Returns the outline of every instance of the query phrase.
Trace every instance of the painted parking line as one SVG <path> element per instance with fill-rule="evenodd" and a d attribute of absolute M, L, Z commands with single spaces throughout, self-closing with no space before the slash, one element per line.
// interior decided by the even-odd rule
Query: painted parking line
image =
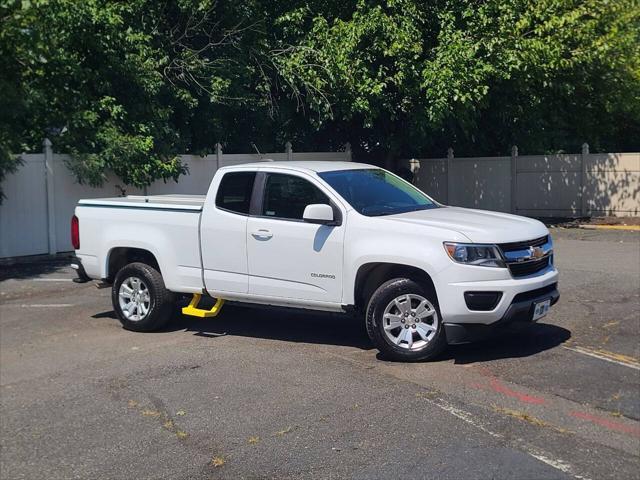
<path fill-rule="evenodd" d="M 587 347 L 573 346 L 569 346 L 563 345 L 563 348 L 578 353 L 605 361 L 623 366 L 637 370 L 640 370 L 640 363 L 635 358 L 624 355 L 606 351 L 601 349 L 592 349 Z"/>
<path fill-rule="evenodd" d="M 518 444 L 519 448 L 525 453 L 534 458 L 550 466 L 555 469 L 573 477 L 578 480 L 589 480 L 587 477 L 577 473 L 575 468 L 569 463 L 519 439 Z M 456 417 L 459 419 L 493 437 L 501 439 L 505 438 L 503 434 L 494 431 L 484 425 L 482 421 L 469 412 L 455 406 L 443 399 L 439 398 L 432 399 L 424 398 L 427 402 Z"/>
<path fill-rule="evenodd" d="M 74 279 L 68 278 L 36 278 L 34 279 L 30 279 L 31 280 L 35 282 L 70 282 Z M 29 279 L 25 279 L 25 280 L 29 280 Z"/>
<path fill-rule="evenodd" d="M 49 308 L 68 307 L 72 307 L 76 305 L 72 304 L 22 304 L 21 307 L 26 308 Z"/>

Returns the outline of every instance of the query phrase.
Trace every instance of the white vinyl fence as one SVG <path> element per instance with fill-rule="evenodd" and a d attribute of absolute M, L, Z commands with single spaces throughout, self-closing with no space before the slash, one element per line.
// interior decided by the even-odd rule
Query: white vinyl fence
<path fill-rule="evenodd" d="M 512 150 L 512 155 L 504 157 L 479 157 L 455 158 L 451 148 L 446 158 L 402 160 L 403 164 L 411 168 L 414 174 L 414 183 L 429 195 L 445 204 L 513 213 L 536 217 L 580 217 L 610 215 L 617 216 L 640 216 L 640 153 L 613 153 L 591 154 L 585 143 L 581 154 L 533 155 L 519 155 L 516 146 Z"/>
<path fill-rule="evenodd" d="M 0 258 L 44 254 L 71 251 L 70 222 L 75 206 L 79 199 L 121 196 L 124 188 L 127 194 L 144 194 L 140 189 L 125 186 L 115 176 L 110 176 L 102 187 L 97 188 L 79 184 L 65 165 L 66 155 L 53 153 L 50 141 L 44 140 L 43 154 L 21 154 L 22 164 L 15 173 L 7 176 L 2 185 L 6 198 L 0 206 Z M 349 145 L 342 152 L 294 152 L 288 142 L 285 152 L 257 154 L 225 154 L 217 144 L 215 154 L 204 156 L 182 155 L 180 160 L 188 166 L 189 173 L 180 177 L 177 183 L 172 180 L 154 182 L 147 190 L 147 194 L 206 194 L 211 179 L 219 167 L 272 159 L 277 161 L 300 160 L 351 161 L 351 153 Z"/>

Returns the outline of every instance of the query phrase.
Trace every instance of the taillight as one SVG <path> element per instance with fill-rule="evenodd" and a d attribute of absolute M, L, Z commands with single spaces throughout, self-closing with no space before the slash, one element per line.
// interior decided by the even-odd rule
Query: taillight
<path fill-rule="evenodd" d="M 74 215 L 71 221 L 71 239 L 73 247 L 76 251 L 80 249 L 79 222 L 78 217 Z"/>

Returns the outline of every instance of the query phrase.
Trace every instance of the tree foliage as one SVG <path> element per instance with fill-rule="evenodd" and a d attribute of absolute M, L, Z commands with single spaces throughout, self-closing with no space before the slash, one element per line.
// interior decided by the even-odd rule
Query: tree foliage
<path fill-rule="evenodd" d="M 441 155 L 452 145 L 458 154 L 503 154 L 515 143 L 525 152 L 575 150 L 586 140 L 597 150 L 636 150 L 640 148 L 640 11 L 638 0 L 451 0 L 325 1 L 131 0 L 124 2 L 101 0 L 3 1 L 0 5 L 0 51 L 5 66 L 0 72 L 0 179 L 16 165 L 11 152 L 39 149 L 44 136 L 51 136 L 57 150 L 72 153 L 70 165 L 80 180 L 99 185 L 109 169 L 129 185 L 144 186 L 159 178 L 176 178 L 185 171 L 176 153 L 209 153 L 219 140 L 227 150 L 248 150 L 253 142 L 264 151 L 281 147 L 289 139 L 298 148 L 336 148 L 349 140 L 360 158 L 370 161 L 409 155 Z"/>

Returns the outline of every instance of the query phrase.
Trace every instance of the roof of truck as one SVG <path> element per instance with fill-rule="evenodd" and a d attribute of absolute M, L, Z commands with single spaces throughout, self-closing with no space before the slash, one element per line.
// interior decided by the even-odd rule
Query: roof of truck
<path fill-rule="evenodd" d="M 275 167 L 285 169 L 320 173 L 329 171 L 379 168 L 372 165 L 367 164 L 343 161 L 270 161 L 266 159 L 260 162 L 241 164 L 233 166 L 223 167 L 223 169 L 240 167 L 259 168 L 268 168 Z"/>

